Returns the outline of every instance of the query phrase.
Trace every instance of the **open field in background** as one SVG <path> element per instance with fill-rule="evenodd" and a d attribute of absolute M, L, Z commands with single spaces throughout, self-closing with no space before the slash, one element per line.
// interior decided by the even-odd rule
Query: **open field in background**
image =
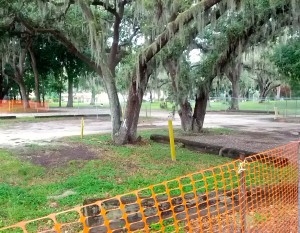
<path fill-rule="evenodd" d="M 277 107 L 280 115 L 300 115 L 300 97 L 299 99 L 287 100 L 281 100 L 271 101 L 267 100 L 261 103 L 251 100 L 242 102 L 242 100 L 239 104 L 240 110 L 266 111 L 274 111 L 274 107 Z M 160 106 L 162 102 L 152 102 L 145 101 L 142 105 L 142 110 L 146 110 L 146 108 L 150 115 L 150 110 L 163 110 L 172 111 L 173 104 L 171 102 L 167 102 L 167 107 L 163 109 Z M 215 101 L 211 100 L 208 105 L 207 110 L 216 111 L 227 111 L 230 105 L 230 101 L 219 100 Z M 87 103 L 78 103 L 74 102 L 74 108 L 107 108 L 110 106 L 107 104 L 102 104 L 98 103 L 94 106 L 92 106 Z M 49 103 L 50 107 L 54 108 L 58 107 L 58 103 Z M 63 102 L 61 106 L 65 107 L 67 103 Z M 194 102 L 191 100 L 192 107 L 194 106 Z M 122 108 L 124 108 L 124 103 L 122 103 Z"/>
<path fill-rule="evenodd" d="M 290 115 L 295 114 L 299 115 L 300 113 L 300 97 L 299 100 L 285 100 L 271 101 L 267 101 L 260 103 L 257 101 L 250 101 L 240 102 L 239 104 L 240 110 L 249 110 L 270 111 L 274 111 L 274 107 L 277 107 L 280 114 L 281 115 L 285 114 L 285 110 L 287 110 L 287 114 Z M 218 111 L 222 110 L 224 111 L 228 109 L 230 105 L 230 103 L 229 102 L 221 101 L 215 101 L 217 102 L 210 101 L 210 103 L 208 106 L 208 110 L 213 110 Z"/>
<path fill-rule="evenodd" d="M 88 103 L 82 103 L 74 102 L 73 107 L 74 108 L 109 108 L 109 104 L 107 103 L 102 104 L 100 103 L 96 103 L 95 105 L 91 105 Z M 160 106 L 161 102 L 154 102 L 144 101 L 142 105 L 142 109 L 148 109 L 150 112 L 150 109 L 154 110 L 158 110 L 162 109 Z M 58 108 L 59 104 L 58 102 L 51 102 L 53 103 L 49 103 L 49 107 L 52 108 Z M 172 110 L 172 103 L 168 102 L 167 103 L 167 110 Z M 62 107 L 66 107 L 67 103 L 68 102 L 62 102 Z M 126 107 L 125 106 L 124 103 L 121 103 L 122 108 Z"/>
<path fill-rule="evenodd" d="M 74 108 L 78 108 L 78 107 L 80 108 L 85 107 L 94 108 L 109 107 L 109 104 L 107 103 L 104 104 L 100 103 L 96 103 L 95 105 L 91 105 L 88 103 L 83 103 L 75 101 L 74 100 L 73 107 Z M 57 102 L 49 102 L 49 107 L 52 108 L 57 108 L 59 107 L 59 103 Z M 62 101 L 64 102 L 62 102 L 62 107 L 66 107 L 67 106 L 67 102 Z"/>
<path fill-rule="evenodd" d="M 78 137 L 65 138 L 57 144 L 53 143 L 47 146 L 33 144 L 26 147 L 12 150 L 0 150 L 0 158 L 2 162 L 0 166 L 0 227 L 26 219 L 30 219 L 82 204 L 85 198 L 105 198 L 120 194 L 179 176 L 228 162 L 230 159 L 212 155 L 192 152 L 184 148 L 177 148 L 177 162 L 171 162 L 169 146 L 152 142 L 146 139 L 139 144 L 120 147 L 113 146 L 108 135 L 89 135 L 82 140 Z M 150 134 L 155 133 L 167 134 L 167 130 L 149 130 L 141 133 L 144 138 L 149 138 Z"/>

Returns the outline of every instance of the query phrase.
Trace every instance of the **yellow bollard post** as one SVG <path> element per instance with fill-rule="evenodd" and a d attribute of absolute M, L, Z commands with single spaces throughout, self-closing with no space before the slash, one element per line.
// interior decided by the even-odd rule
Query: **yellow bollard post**
<path fill-rule="evenodd" d="M 170 119 L 168 120 L 169 134 L 170 141 L 171 155 L 172 161 L 176 161 L 176 153 L 175 149 L 174 134 L 172 120 Z"/>
<path fill-rule="evenodd" d="M 82 116 L 81 125 L 81 139 L 83 139 L 84 131 L 84 119 Z"/>

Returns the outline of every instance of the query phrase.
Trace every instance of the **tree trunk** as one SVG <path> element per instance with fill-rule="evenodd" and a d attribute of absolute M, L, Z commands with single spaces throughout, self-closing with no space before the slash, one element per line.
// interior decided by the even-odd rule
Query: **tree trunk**
<path fill-rule="evenodd" d="M 178 111 L 181 121 L 181 126 L 182 130 L 186 132 L 190 132 L 192 131 L 193 115 L 191 104 L 187 101 L 189 100 L 185 100 L 185 101 L 180 103 L 179 106 L 180 106 L 180 110 Z"/>
<path fill-rule="evenodd" d="M 160 103 L 160 100 L 161 90 L 159 86 L 157 89 L 157 99 Z"/>
<path fill-rule="evenodd" d="M 281 86 L 280 86 L 276 88 L 277 92 L 276 95 L 276 99 L 280 99 L 281 95 Z"/>
<path fill-rule="evenodd" d="M 206 113 L 206 110 L 209 97 L 209 91 L 207 90 L 203 90 L 196 96 L 195 101 L 195 105 L 193 115 L 192 114 L 192 109 L 190 104 L 187 100 L 184 102 L 180 104 L 179 117 L 180 115 L 182 129 L 186 132 L 193 132 L 198 133 L 202 130 Z"/>
<path fill-rule="evenodd" d="M 205 117 L 206 113 L 207 104 L 209 96 L 209 91 L 205 90 L 200 92 L 200 94 L 196 96 L 196 100 L 195 105 L 193 117 L 192 128 L 193 132 L 197 132 L 197 133 L 201 131 L 203 127 Z"/>
<path fill-rule="evenodd" d="M 45 90 L 43 78 L 42 80 L 41 78 L 42 82 L 42 86 L 41 84 L 42 88 L 42 95 L 43 107 L 45 107 Z"/>
<path fill-rule="evenodd" d="M 121 125 L 121 115 L 122 117 L 121 110 L 121 106 L 119 101 L 117 89 L 113 79 L 106 79 L 105 85 L 109 99 L 111 115 L 112 129 L 112 138 L 115 143 L 117 138 L 118 138 L 119 132 Z"/>
<path fill-rule="evenodd" d="M 0 100 L 1 102 L 0 103 L 2 103 L 2 99 L 3 99 L 5 95 L 4 90 L 4 77 L 0 71 Z"/>
<path fill-rule="evenodd" d="M 23 102 L 23 105 L 24 109 L 28 109 L 30 108 L 29 101 L 28 97 L 26 93 L 26 89 L 25 84 L 23 80 L 20 80 L 16 83 L 19 85 L 21 97 Z"/>
<path fill-rule="evenodd" d="M 235 62 L 229 65 L 229 66 L 226 73 L 228 78 L 230 81 L 232 85 L 232 90 L 231 101 L 230 110 L 239 110 L 239 94 L 240 90 L 239 87 L 239 83 L 241 71 L 241 64 L 238 60 L 235 64 Z"/>
<path fill-rule="evenodd" d="M 268 92 L 266 89 L 264 89 L 260 91 L 259 100 L 260 98 L 259 103 L 261 103 L 265 102 Z"/>
<path fill-rule="evenodd" d="M 154 102 L 153 101 L 153 95 L 152 94 L 153 90 L 152 89 L 149 91 L 150 95 L 150 103 Z"/>
<path fill-rule="evenodd" d="M 63 91 L 59 90 L 59 108 L 61 108 L 62 104 L 62 92 Z"/>
<path fill-rule="evenodd" d="M 29 47 L 29 51 L 31 59 L 31 63 L 34 75 L 35 81 L 35 97 L 37 102 L 39 103 L 41 102 L 40 98 L 39 87 L 39 76 L 36 63 L 36 59 L 34 54 L 31 48 L 32 47 Z"/>
<path fill-rule="evenodd" d="M 231 105 L 230 109 L 233 110 L 239 110 L 239 78 L 236 79 L 235 79 L 231 82 L 232 84 L 232 92 Z"/>
<path fill-rule="evenodd" d="M 137 128 L 139 116 L 144 94 L 148 84 L 149 78 L 152 73 L 152 69 L 147 69 L 147 67 L 140 67 L 140 81 L 137 85 L 137 77 L 133 78 L 131 84 L 127 100 L 126 110 L 124 116 L 124 121 L 121 126 L 119 131 L 118 136 L 114 142 L 120 145 L 128 143 L 133 143 L 138 141 L 139 139 L 137 136 Z"/>
<path fill-rule="evenodd" d="M 68 98 L 67 107 L 73 107 L 73 76 L 68 75 Z"/>
<path fill-rule="evenodd" d="M 4 74 L 3 76 L 0 72 L 0 99 L 1 103 L 2 101 L 6 95 L 7 96 L 8 96 L 9 90 L 11 86 L 11 85 L 10 81 L 7 85 L 4 85 Z"/>
<path fill-rule="evenodd" d="M 136 90 L 136 82 L 134 81 L 131 85 L 131 87 L 127 100 L 126 110 L 124 116 L 124 121 L 120 129 L 120 133 L 118 139 L 115 143 L 120 144 L 133 143 L 137 141 L 137 128 L 142 101 L 143 95 L 143 94 L 140 87 L 138 91 L 134 90 L 135 88 Z"/>
<path fill-rule="evenodd" d="M 90 105 L 95 105 L 96 93 L 96 91 L 94 87 L 92 87 L 91 94 L 91 100 Z"/>
<path fill-rule="evenodd" d="M 267 86 L 268 85 L 262 77 L 259 77 L 257 81 L 258 82 L 259 92 L 259 103 L 263 103 L 265 101 Z"/>
<path fill-rule="evenodd" d="M 259 95 L 260 100 L 259 103 L 263 103 L 266 99 L 266 98 L 271 90 L 281 85 L 279 84 L 273 84 L 271 80 L 270 82 L 268 78 L 265 82 L 265 80 L 260 81 L 259 83 L 259 87 L 260 97 Z"/>

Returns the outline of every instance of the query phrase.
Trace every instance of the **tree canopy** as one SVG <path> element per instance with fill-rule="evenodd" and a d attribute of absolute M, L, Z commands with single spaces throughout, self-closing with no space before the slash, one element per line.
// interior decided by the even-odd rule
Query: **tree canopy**
<path fill-rule="evenodd" d="M 173 100 L 179 105 L 181 120 L 185 130 L 200 131 L 202 128 L 211 86 L 215 78 L 226 76 L 232 85 L 232 100 L 231 109 L 238 109 L 238 100 L 240 96 L 240 80 L 245 69 L 258 75 L 256 81 L 264 90 L 263 99 L 272 89 L 269 77 L 284 75 L 295 82 L 299 82 L 299 40 L 297 36 L 299 32 L 300 10 L 299 0 L 204 0 L 200 1 L 186 0 L 57 0 L 38 0 L 34 1 L 0 0 L 1 11 L 0 30 L 0 50 L 2 67 L 0 91 L 4 94 L 7 88 L 3 84 L 3 77 L 9 77 L 19 85 L 23 99 L 28 99 L 28 80 L 34 80 L 35 95 L 39 98 L 40 76 L 49 90 L 51 87 L 61 94 L 63 83 L 68 79 L 69 96 L 72 96 L 72 88 L 76 80 L 97 75 L 109 96 L 112 121 L 112 138 L 117 143 L 122 144 L 137 141 L 137 125 L 144 94 L 155 86 L 152 80 L 162 80 L 157 77 L 163 66 L 169 76 L 169 81 Z M 267 47 L 271 50 L 276 47 L 271 58 L 260 57 L 261 61 L 244 64 L 243 55 L 249 59 L 258 55 L 250 51 L 258 47 Z M 121 106 L 118 93 L 126 94 L 127 104 L 123 120 L 121 113 Z M 193 62 L 190 58 L 190 52 L 196 49 L 200 50 L 199 61 Z M 286 35 L 288 29 L 292 42 L 286 45 L 280 39 Z M 278 71 L 263 69 L 258 63 L 270 67 L 272 62 L 278 67 Z M 190 102 L 192 98 L 196 103 L 193 111 Z"/>

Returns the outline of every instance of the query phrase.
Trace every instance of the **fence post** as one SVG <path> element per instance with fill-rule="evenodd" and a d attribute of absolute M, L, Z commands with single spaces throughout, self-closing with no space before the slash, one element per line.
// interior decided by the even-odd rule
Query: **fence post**
<path fill-rule="evenodd" d="M 173 119 L 169 118 L 168 123 L 169 133 L 170 145 L 171 151 L 171 155 L 172 161 L 176 161 L 176 153 L 175 149 L 174 134 L 172 120 Z"/>
<path fill-rule="evenodd" d="M 240 164 L 238 174 L 239 172 L 240 184 L 240 193 L 239 198 L 240 210 L 241 228 L 241 233 L 246 233 L 246 198 L 247 200 L 246 191 L 246 183 L 245 164 L 245 154 L 241 152 L 240 157 L 241 162 Z"/>
<path fill-rule="evenodd" d="M 84 119 L 82 116 L 81 123 L 81 139 L 83 139 L 84 135 Z"/>

